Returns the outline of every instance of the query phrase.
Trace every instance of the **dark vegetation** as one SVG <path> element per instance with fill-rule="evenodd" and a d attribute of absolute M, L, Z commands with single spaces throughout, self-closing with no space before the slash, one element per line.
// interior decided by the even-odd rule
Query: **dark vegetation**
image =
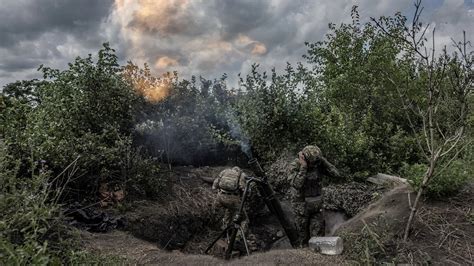
<path fill-rule="evenodd" d="M 45 80 L 20 81 L 6 85 L 0 95 L 0 261 L 16 263 L 80 262 L 89 257 L 76 249 L 70 230 L 63 222 L 62 206 L 74 202 L 94 203 L 101 182 L 117 184 L 127 192 L 127 200 L 142 198 L 163 199 L 169 194 L 170 180 L 161 170 L 179 165 L 209 165 L 238 164 L 246 161 L 246 155 L 252 154 L 268 164 L 279 157 L 284 150 L 294 153 L 306 144 L 317 144 L 329 160 L 343 171 L 346 181 L 361 181 L 371 174 L 382 172 L 401 175 L 410 179 L 416 187 L 420 187 L 428 162 L 418 144 L 423 135 L 424 118 L 406 116 L 406 102 L 412 106 L 428 104 L 423 87 L 428 78 L 427 72 L 447 64 L 419 65 L 402 40 L 393 36 L 404 36 L 406 20 L 402 15 L 381 19 L 383 29 L 373 22 L 362 24 L 355 8 L 352 13 L 353 23 L 337 25 L 331 24 L 329 33 L 322 42 L 307 43 L 306 64 L 290 65 L 280 74 L 274 69 L 267 73 L 254 64 L 250 73 L 241 77 L 240 88 L 227 88 L 225 74 L 221 79 L 208 80 L 202 77 L 184 81 L 174 72 L 160 78 L 152 77 L 147 65 L 142 69 L 130 62 L 125 66 L 119 66 L 114 50 L 106 43 L 97 56 L 79 57 L 64 70 L 41 67 Z M 470 108 L 472 104 L 473 54 L 469 50 L 466 54 L 442 52 L 438 60 L 446 60 L 448 67 L 439 70 L 442 86 L 437 87 L 437 93 L 442 96 L 437 104 L 440 132 L 452 126 L 451 121 L 464 124 L 465 130 L 453 152 L 452 159 L 439 161 L 435 176 L 425 191 L 427 196 L 442 197 L 453 195 L 473 176 L 472 124 L 474 117 Z M 468 94 L 462 99 L 451 82 L 461 75 L 468 80 Z M 452 116 L 462 103 L 466 116 L 460 121 Z M 399 93 L 408 81 L 411 85 L 409 90 Z"/>

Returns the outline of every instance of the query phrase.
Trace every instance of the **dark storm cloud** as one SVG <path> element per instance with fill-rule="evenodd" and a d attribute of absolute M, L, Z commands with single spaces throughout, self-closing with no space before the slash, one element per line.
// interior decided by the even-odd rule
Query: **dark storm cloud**
<path fill-rule="evenodd" d="M 66 33 L 82 35 L 89 34 L 96 34 L 97 29 L 101 21 L 110 11 L 112 1 L 108 0 L 64 0 L 60 1 L 54 0 L 32 0 L 28 1 L 20 0 L 8 0 L 2 2 L 0 9 L 0 33 L 2 37 L 0 40 L 0 46 L 6 47 L 14 45 L 20 41 L 31 40 L 35 39 L 45 32 L 58 30 Z"/>
<path fill-rule="evenodd" d="M 306 52 L 305 41 L 314 42 L 322 40 L 328 29 L 328 23 L 350 22 L 350 12 L 353 5 L 358 5 L 362 21 L 367 21 L 371 16 L 392 15 L 399 10 L 410 15 L 414 0 L 336 0 L 330 1 L 316 0 L 101 0 L 3 0 L 0 6 L 0 86 L 13 80 L 41 76 L 35 71 L 40 64 L 64 69 L 75 57 L 97 52 L 103 42 L 109 41 L 122 61 L 131 60 L 139 64 L 148 63 L 156 74 L 177 70 L 184 79 L 194 75 L 201 75 L 211 78 L 220 77 L 225 71 L 234 85 L 237 73 L 247 73 L 252 63 L 258 63 L 266 70 L 272 67 L 282 70 L 288 62 L 294 63 L 303 60 L 301 56 Z M 450 36 L 458 36 L 464 28 L 473 40 L 474 7 L 471 0 L 425 0 L 426 20 L 436 25 L 440 43 L 450 43 Z"/>
<path fill-rule="evenodd" d="M 235 1 L 218 0 L 208 7 L 212 8 L 210 11 L 215 13 L 221 24 L 224 37 L 233 36 L 240 33 L 244 33 L 263 25 L 272 18 L 273 14 L 271 12 L 271 6 L 269 1 L 255 1 L 251 0 Z"/>
<path fill-rule="evenodd" d="M 33 58 L 26 58 L 20 61 L 15 59 L 16 58 L 10 58 L 6 59 L 3 59 L 0 63 L 0 69 L 7 69 L 10 71 L 19 71 L 32 68 L 41 64 L 41 61 L 37 59 Z"/>
<path fill-rule="evenodd" d="M 42 76 L 35 70 L 42 64 L 54 67 L 63 68 L 76 56 L 84 56 L 99 49 L 102 42 L 106 41 L 101 31 L 104 21 L 110 13 L 113 5 L 113 0 L 2 0 L 0 7 L 0 77 L 0 87 L 15 80 Z"/>

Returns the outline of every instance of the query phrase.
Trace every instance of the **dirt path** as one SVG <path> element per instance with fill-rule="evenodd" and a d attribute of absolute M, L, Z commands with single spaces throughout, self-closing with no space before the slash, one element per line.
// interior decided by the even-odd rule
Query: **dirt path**
<path fill-rule="evenodd" d="M 233 260 L 228 262 L 221 259 L 206 255 L 197 255 L 187 254 L 177 251 L 168 252 L 160 249 L 155 244 L 137 238 L 126 232 L 120 231 L 103 234 L 83 232 L 82 235 L 83 242 L 86 249 L 94 253 L 99 253 L 103 255 L 113 255 L 126 259 L 129 264 L 150 264 L 195 265 L 221 265 L 225 264 L 236 265 L 268 265 L 287 264 L 296 265 L 300 264 L 323 265 L 339 265 L 350 264 L 344 262 L 340 256 L 326 256 L 314 253 L 308 249 L 302 249 L 296 250 L 292 249 L 284 250 L 273 250 L 268 252 L 251 254 L 251 256 Z"/>

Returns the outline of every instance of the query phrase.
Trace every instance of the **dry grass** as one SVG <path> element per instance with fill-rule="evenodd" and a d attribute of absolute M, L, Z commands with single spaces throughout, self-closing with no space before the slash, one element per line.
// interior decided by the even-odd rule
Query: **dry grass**
<path fill-rule="evenodd" d="M 474 265 L 474 225 L 471 217 L 473 212 L 472 206 L 474 206 L 474 195 L 471 185 L 458 195 L 448 200 L 426 204 L 419 210 L 411 237 L 411 242 L 401 251 L 402 257 L 407 261 L 413 263 L 422 263 L 431 262 L 454 265 L 464 265 L 469 264 Z"/>
<path fill-rule="evenodd" d="M 163 209 L 168 216 L 178 216 L 183 213 L 185 213 L 201 217 L 201 216 L 205 216 L 210 218 L 215 216 L 215 212 L 213 206 L 215 199 L 215 193 L 214 193 L 208 189 L 201 187 L 190 188 L 185 186 L 177 185 L 173 190 L 175 194 L 175 199 L 167 204 Z"/>

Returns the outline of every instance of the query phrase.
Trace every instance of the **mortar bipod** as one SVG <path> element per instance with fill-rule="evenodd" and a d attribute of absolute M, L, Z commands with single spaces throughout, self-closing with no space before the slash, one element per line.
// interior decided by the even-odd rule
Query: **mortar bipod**
<path fill-rule="evenodd" d="M 238 232 L 240 231 L 245 248 L 248 256 L 250 253 L 244 231 L 241 225 L 244 208 L 250 186 L 252 182 L 261 182 L 261 180 L 257 178 L 253 177 L 246 177 L 246 183 L 244 191 L 242 197 L 238 212 L 234 217 L 232 221 L 219 235 L 208 247 L 205 251 L 206 255 L 210 250 L 217 242 L 220 239 L 226 235 L 228 236 L 228 244 L 227 248 L 225 252 L 225 258 L 226 260 L 230 259 L 236 238 Z"/>

